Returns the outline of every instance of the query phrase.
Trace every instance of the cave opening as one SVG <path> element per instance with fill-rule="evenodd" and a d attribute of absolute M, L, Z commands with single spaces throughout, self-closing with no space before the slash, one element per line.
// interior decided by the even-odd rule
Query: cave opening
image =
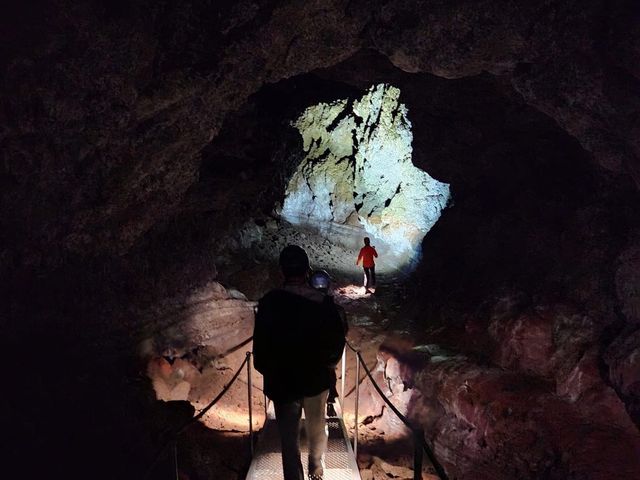
<path fill-rule="evenodd" d="M 8 9 L 2 34 L 0 112 L 0 315 L 9 395 L 2 396 L 9 428 L 9 455 L 26 477 L 141 478 L 167 433 L 221 390 L 244 358 L 253 324 L 255 301 L 282 281 L 275 257 L 285 242 L 314 245 L 313 264 L 353 278 L 356 243 L 366 232 L 387 259 L 399 255 L 388 274 L 394 285 L 365 298 L 335 296 L 349 314 L 350 336 L 394 403 L 424 431 L 451 478 L 635 480 L 640 476 L 640 219 L 638 10 L 633 0 L 610 2 L 449 2 L 210 2 L 84 2 L 78 6 L 66 0 Z M 248 450 L 245 404 L 247 389 L 239 388 L 181 440 L 180 477 L 237 480 Z M 367 478 L 411 477 L 406 434 L 364 386 L 362 402 L 360 468 Z M 385 136 L 394 151 L 374 151 L 380 126 L 355 110 L 397 89 L 402 96 L 387 113 L 400 132 Z M 406 189 L 385 162 L 407 151 L 395 174 L 438 178 L 436 206 L 423 203 L 423 189 L 398 210 Z M 336 188 L 323 172 L 348 168 L 350 185 Z M 333 149 L 321 149 L 330 132 L 343 140 Z M 376 176 L 370 159 L 380 153 L 385 171 Z M 318 111 L 332 114 L 325 123 L 310 120 Z M 255 408 L 262 407 L 259 381 L 254 391 Z M 445 210 L 447 189 L 456 206 Z"/>
<path fill-rule="evenodd" d="M 377 84 L 370 87 L 361 98 L 337 100 L 308 107 L 292 124 L 301 135 L 304 157 L 288 181 L 280 214 L 283 219 L 292 225 L 312 231 L 329 242 L 329 254 L 318 254 L 317 262 L 321 267 L 344 274 L 353 274 L 354 253 L 358 251 L 365 236 L 370 236 L 380 255 L 375 269 L 383 275 L 405 276 L 416 267 L 421 255 L 421 246 L 424 236 L 436 222 L 449 201 L 449 186 L 432 178 L 412 164 L 412 134 L 406 106 L 400 102 L 400 90 L 388 84 Z M 321 251 L 306 242 L 313 253 Z"/>

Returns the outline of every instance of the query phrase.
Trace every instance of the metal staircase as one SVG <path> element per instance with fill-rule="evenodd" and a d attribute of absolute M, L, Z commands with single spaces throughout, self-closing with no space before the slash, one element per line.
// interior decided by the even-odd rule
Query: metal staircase
<path fill-rule="evenodd" d="M 341 388 L 340 401 L 333 404 L 337 415 L 327 417 L 328 441 L 323 480 L 361 480 L 357 463 L 359 386 L 361 381 L 360 371 L 361 366 L 374 389 L 389 408 L 413 432 L 414 446 L 414 480 L 420 480 L 422 476 L 423 454 L 426 453 L 440 480 L 448 480 L 446 472 L 436 459 L 432 449 L 427 443 L 422 429 L 412 424 L 390 401 L 375 381 L 360 352 L 347 342 L 341 364 Z M 280 440 L 274 413 L 272 406 L 267 408 L 266 422 L 260 433 L 256 449 L 254 445 L 252 394 L 252 377 L 251 352 L 247 352 L 246 357 L 229 382 L 223 389 L 205 408 L 170 435 L 168 439 L 157 452 L 143 479 L 169 478 L 178 479 L 177 441 L 179 437 L 187 428 L 200 420 L 226 393 L 246 366 L 247 372 L 247 380 L 249 439 L 252 461 L 245 480 L 281 480 L 283 477 Z M 354 424 L 353 448 L 343 421 L 341 407 L 344 403 L 347 349 L 353 352 L 356 365 Z M 304 415 L 301 424 L 301 458 L 306 479 L 308 477 L 307 466 L 307 447 L 304 432 Z M 265 405 L 271 404 L 265 398 Z M 240 344 L 245 345 L 250 339 Z M 164 467 L 165 462 L 168 468 Z"/>
<path fill-rule="evenodd" d="M 325 464 L 323 480 L 361 480 L 357 464 L 340 412 L 338 403 L 336 405 L 337 416 L 327 417 L 328 441 L 327 450 L 325 454 Z M 280 444 L 280 440 L 272 407 L 268 411 L 267 421 L 260 434 L 249 471 L 245 480 L 281 480 L 283 476 Z M 301 423 L 301 442 L 302 462 L 306 479 L 307 477 L 307 446 L 304 434 L 304 417 Z"/>

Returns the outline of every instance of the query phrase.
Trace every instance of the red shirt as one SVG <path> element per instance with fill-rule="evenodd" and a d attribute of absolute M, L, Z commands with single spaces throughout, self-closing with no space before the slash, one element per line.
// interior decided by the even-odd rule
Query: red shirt
<path fill-rule="evenodd" d="M 370 246 L 365 246 L 360 250 L 357 262 L 358 265 L 362 259 L 364 269 L 365 268 L 369 268 L 375 266 L 374 257 L 378 257 L 377 253 L 374 247 Z"/>

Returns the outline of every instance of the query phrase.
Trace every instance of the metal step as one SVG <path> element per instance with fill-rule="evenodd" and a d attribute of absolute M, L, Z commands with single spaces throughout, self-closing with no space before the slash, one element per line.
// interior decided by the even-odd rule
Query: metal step
<path fill-rule="evenodd" d="M 341 418 L 335 417 L 329 417 L 327 423 L 329 436 L 327 450 L 325 457 L 325 465 L 324 480 L 361 480 L 356 461 Z M 252 462 L 245 480 L 282 480 L 283 476 L 279 437 L 276 422 L 271 414 L 260 434 Z M 308 475 L 308 450 L 304 430 L 304 418 L 301 423 L 301 458 L 306 479 Z"/>

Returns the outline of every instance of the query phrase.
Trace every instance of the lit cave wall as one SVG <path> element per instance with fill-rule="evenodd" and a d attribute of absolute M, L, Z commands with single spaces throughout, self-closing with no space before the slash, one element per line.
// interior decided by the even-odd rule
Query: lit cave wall
<path fill-rule="evenodd" d="M 419 258 L 422 238 L 437 221 L 450 198 L 449 185 L 438 181 L 412 164 L 412 132 L 406 106 L 399 101 L 400 90 L 387 84 L 379 84 L 371 87 L 362 98 L 322 103 L 307 108 L 293 124 L 302 137 L 305 157 L 289 181 L 282 210 L 282 217 L 293 224 L 312 228 L 349 248 L 358 248 L 364 235 L 370 236 L 385 259 L 380 266 L 381 271 L 400 268 L 411 269 Z"/>

